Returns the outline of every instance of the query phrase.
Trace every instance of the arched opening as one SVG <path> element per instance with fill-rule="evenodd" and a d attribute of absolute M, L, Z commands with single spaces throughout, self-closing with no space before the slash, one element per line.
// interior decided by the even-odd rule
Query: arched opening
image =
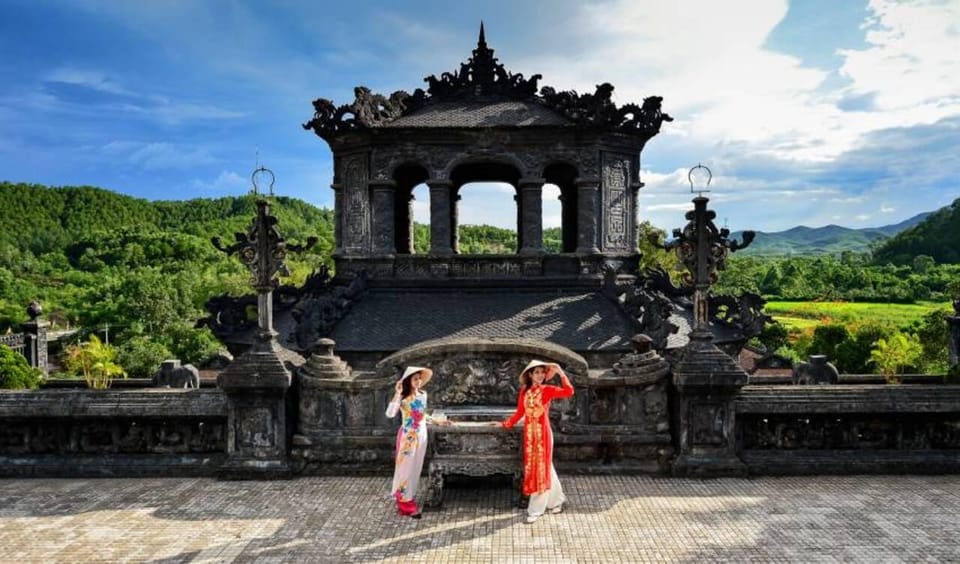
<path fill-rule="evenodd" d="M 416 252 L 415 213 L 420 206 L 416 205 L 420 201 L 427 203 L 427 224 L 429 224 L 429 203 L 424 182 L 429 176 L 427 172 L 422 166 L 413 164 L 399 166 L 394 172 L 393 178 L 396 183 L 395 192 L 394 215 L 394 237 L 396 254 L 410 254 Z M 423 187 L 423 194 L 418 202 L 415 198 L 415 192 L 419 192 L 419 187 Z"/>
<path fill-rule="evenodd" d="M 411 231 L 413 234 L 413 253 L 418 254 L 427 254 L 430 252 L 431 236 L 431 228 L 430 193 L 429 186 L 425 183 L 420 183 L 413 188 L 412 193 L 412 200 L 413 218 Z"/>
<path fill-rule="evenodd" d="M 451 244 L 455 253 L 470 254 L 514 254 L 521 247 L 520 225 L 520 207 L 517 196 L 517 185 L 521 175 L 515 167 L 502 163 L 468 163 L 456 167 L 451 174 L 453 193 L 451 199 L 452 239 Z"/>
<path fill-rule="evenodd" d="M 547 184 L 543 193 L 544 202 L 543 207 L 544 211 L 545 247 L 547 243 L 548 226 L 547 217 L 554 218 L 556 214 L 556 205 L 552 198 L 556 196 L 559 200 L 559 224 L 560 230 L 559 253 L 570 253 L 575 252 L 577 245 L 578 219 L 578 192 L 575 180 L 579 173 L 574 166 L 564 163 L 555 163 L 546 167 L 544 171 L 544 177 Z M 549 223 L 556 223 L 555 218 Z M 551 185 L 556 188 L 547 189 Z M 548 196 L 551 200 L 548 205 Z"/>

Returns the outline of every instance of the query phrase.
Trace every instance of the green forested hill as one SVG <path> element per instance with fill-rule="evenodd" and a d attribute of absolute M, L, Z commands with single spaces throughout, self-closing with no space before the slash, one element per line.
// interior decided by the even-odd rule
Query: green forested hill
<path fill-rule="evenodd" d="M 949 206 L 942 208 L 931 214 L 920 223 L 896 235 L 882 244 L 874 253 L 874 261 L 879 264 L 891 263 L 896 264 L 910 264 L 919 256 L 929 256 L 937 263 L 960 264 L 960 197 Z"/>
<path fill-rule="evenodd" d="M 0 182 L 0 330 L 25 320 L 24 306 L 32 299 L 41 299 L 48 317 L 56 323 L 89 326 L 108 324 L 128 325 L 135 322 L 159 328 L 174 322 L 192 323 L 203 314 L 202 305 L 211 295 L 248 292 L 247 276 L 237 260 L 215 250 L 209 239 L 215 235 L 232 242 L 234 232 L 245 230 L 255 214 L 255 203 L 251 196 L 171 202 L 151 202 L 92 187 L 51 187 Z M 332 243 L 332 212 L 293 199 L 277 197 L 271 207 L 287 240 L 298 242 L 313 234 L 321 241 L 305 256 L 290 259 L 295 279 L 303 279 L 315 266 L 328 261 Z"/>

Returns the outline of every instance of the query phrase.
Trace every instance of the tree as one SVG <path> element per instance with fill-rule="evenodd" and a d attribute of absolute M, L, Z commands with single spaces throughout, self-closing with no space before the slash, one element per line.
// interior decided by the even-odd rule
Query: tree
<path fill-rule="evenodd" d="M 936 264 L 934 258 L 928 255 L 922 255 L 922 254 L 914 257 L 912 264 L 913 271 L 919 274 L 924 274 L 931 270 Z"/>
<path fill-rule="evenodd" d="M 855 331 L 853 338 L 845 340 L 837 346 L 835 365 L 841 373 L 863 374 L 870 372 L 870 355 L 875 343 L 882 338 L 886 338 L 892 333 L 892 329 L 888 326 L 876 323 L 869 323 L 860 326 Z"/>
<path fill-rule="evenodd" d="M 845 326 L 836 324 L 829 324 L 816 327 L 813 334 L 813 339 L 810 346 L 809 354 L 815 354 L 826 355 L 829 361 L 835 362 L 837 358 L 837 349 L 839 345 L 850 338 L 849 332 Z"/>
<path fill-rule="evenodd" d="M 879 339 L 870 354 L 870 361 L 877 366 L 881 373 L 889 383 L 898 383 L 903 372 L 908 367 L 915 366 L 922 353 L 922 348 L 918 338 L 914 335 L 901 333 L 897 331 L 887 339 Z"/>
<path fill-rule="evenodd" d="M 135 377 L 152 377 L 164 360 L 175 358 L 163 343 L 157 341 L 147 335 L 138 335 L 127 340 L 118 347 L 117 363 L 123 367 L 128 374 Z"/>
<path fill-rule="evenodd" d="M 915 333 L 921 343 L 922 354 L 919 360 L 920 366 L 925 373 L 946 373 L 948 366 L 949 327 L 946 319 L 950 314 L 945 310 L 935 310 L 927 314 L 917 323 Z"/>
<path fill-rule="evenodd" d="M 117 352 L 114 347 L 102 343 L 96 335 L 90 335 L 88 342 L 72 344 L 64 352 L 64 364 L 68 371 L 74 374 L 82 375 L 88 386 L 93 389 L 107 389 L 115 377 L 127 377 L 121 366 L 115 363 Z"/>

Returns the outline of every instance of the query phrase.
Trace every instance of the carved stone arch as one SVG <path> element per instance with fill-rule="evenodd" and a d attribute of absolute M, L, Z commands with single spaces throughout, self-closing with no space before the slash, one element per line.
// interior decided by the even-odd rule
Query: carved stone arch
<path fill-rule="evenodd" d="M 441 174 L 440 178 L 448 179 L 455 182 L 453 174 L 457 169 L 467 165 L 479 165 L 488 164 L 498 166 L 508 166 L 514 168 L 517 174 L 517 179 L 527 176 L 534 176 L 538 171 L 532 170 L 519 158 L 513 154 L 502 152 L 472 151 L 465 153 L 461 153 L 448 161 Z M 469 180 L 472 181 L 484 181 L 482 180 Z"/>
<path fill-rule="evenodd" d="M 423 159 L 415 155 L 407 154 L 401 154 L 392 159 L 385 169 L 388 178 L 395 180 L 399 183 L 402 180 L 397 175 L 409 174 L 410 171 L 419 169 L 425 177 L 419 182 L 423 182 L 431 176 L 430 171 L 430 164 Z"/>
<path fill-rule="evenodd" d="M 575 157 L 568 155 L 552 156 L 544 161 L 539 171 L 539 176 L 545 178 L 548 182 L 552 182 L 550 179 L 550 171 L 562 167 L 568 167 L 574 170 L 574 178 L 582 175 L 580 169 L 581 167 L 579 162 Z"/>
<path fill-rule="evenodd" d="M 554 159 L 543 168 L 543 177 L 546 183 L 555 185 L 560 189 L 561 211 L 561 240 L 560 253 L 571 253 L 576 251 L 578 243 L 577 234 L 579 229 L 578 225 L 579 209 L 578 187 L 575 180 L 580 176 L 579 166 L 564 159 Z"/>
<path fill-rule="evenodd" d="M 395 183 L 394 202 L 394 237 L 396 254 L 412 254 L 414 250 L 414 216 L 413 212 L 414 188 L 423 183 L 430 177 L 429 167 L 414 159 L 407 159 L 389 167 L 390 177 Z"/>
<path fill-rule="evenodd" d="M 428 388 L 431 404 L 436 408 L 457 405 L 493 405 L 510 406 L 515 405 L 519 384 L 519 374 L 529 361 L 534 359 L 559 363 L 575 385 L 586 383 L 588 376 L 588 364 L 584 357 L 565 347 L 545 341 L 531 339 L 489 338 L 447 338 L 422 342 L 396 352 L 381 360 L 375 367 L 377 378 L 396 378 L 408 366 L 430 367 L 434 372 Z"/>

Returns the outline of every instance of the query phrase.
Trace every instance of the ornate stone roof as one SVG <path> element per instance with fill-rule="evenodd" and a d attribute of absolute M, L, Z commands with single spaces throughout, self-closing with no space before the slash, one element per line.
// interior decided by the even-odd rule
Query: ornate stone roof
<path fill-rule="evenodd" d="M 456 101 L 430 104 L 408 115 L 402 116 L 390 122 L 385 123 L 382 127 L 410 127 L 414 128 L 451 127 L 475 128 L 505 126 L 556 126 L 571 125 L 571 121 L 539 104 L 527 101 L 505 101 L 483 102 Z"/>
<path fill-rule="evenodd" d="M 330 337 L 337 342 L 337 351 L 396 351 L 424 341 L 441 338 L 476 337 L 532 338 L 551 342 L 578 351 L 618 351 L 631 349 L 630 337 L 637 331 L 633 322 L 617 305 L 597 292 L 583 291 L 559 293 L 557 289 L 529 291 L 487 289 L 459 290 L 384 290 L 369 291 L 335 327 Z"/>
<path fill-rule="evenodd" d="M 373 93 L 363 85 L 356 88 L 354 103 L 337 106 L 331 100 L 320 98 L 313 102 L 315 114 L 303 127 L 329 141 L 346 132 L 385 127 L 451 127 L 474 128 L 510 126 L 563 126 L 609 130 L 638 136 L 646 140 L 657 134 L 663 121 L 673 121 L 670 116 L 661 112 L 662 97 L 656 96 L 645 98 L 642 105 L 628 104 L 618 108 L 611 98 L 614 88 L 610 83 L 598 84 L 594 93 L 580 94 L 574 91 L 559 91 L 546 86 L 537 91 L 537 84 L 542 75 L 536 74 L 527 79 L 523 74 L 508 72 L 487 45 L 482 23 L 477 46 L 459 70 L 426 77 L 428 90 L 417 89 L 411 94 L 405 91 L 396 91 L 388 97 Z"/>

